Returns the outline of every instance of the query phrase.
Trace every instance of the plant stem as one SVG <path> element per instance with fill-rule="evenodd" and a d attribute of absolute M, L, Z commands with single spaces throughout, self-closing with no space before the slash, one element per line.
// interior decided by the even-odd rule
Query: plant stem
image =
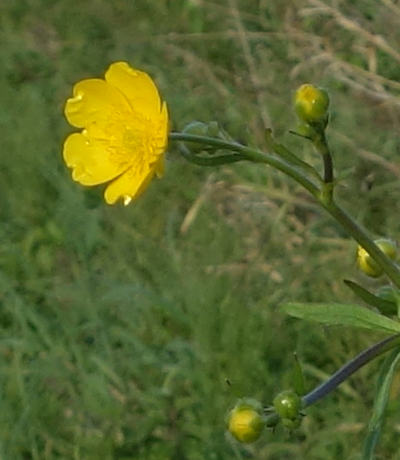
<path fill-rule="evenodd" d="M 191 142 L 215 147 L 219 149 L 232 151 L 241 154 L 244 158 L 254 162 L 267 164 L 281 171 L 293 179 L 311 193 L 328 213 L 339 222 L 349 235 L 353 237 L 370 255 L 378 264 L 397 287 L 400 288 L 400 272 L 396 265 L 383 253 L 373 241 L 365 230 L 360 225 L 356 223 L 348 213 L 335 203 L 332 191 L 333 170 L 330 152 L 324 136 L 319 142 L 318 147 L 324 159 L 325 175 L 322 189 L 319 188 L 300 171 L 280 157 L 251 148 L 238 143 L 216 138 L 195 135 L 177 132 L 172 132 L 169 136 L 170 141 L 178 141 Z"/>
<path fill-rule="evenodd" d="M 322 187 L 320 201 L 322 205 L 343 227 L 369 254 L 379 265 L 396 286 L 400 288 L 400 272 L 396 266 L 377 246 L 369 236 L 367 232 L 350 217 L 340 206 L 335 203 L 333 195 L 333 180 L 334 180 L 332 156 L 323 130 L 313 141 L 315 147 L 322 156 L 324 164 L 324 178 L 325 186 Z"/>
<path fill-rule="evenodd" d="M 329 214 L 336 219 L 349 234 L 360 244 L 381 267 L 396 286 L 400 288 L 400 273 L 397 267 L 378 247 L 371 239 L 365 230 L 356 222 L 352 218 L 348 213 L 332 200 L 333 201 L 326 201 L 321 199 L 320 202 Z"/>
<path fill-rule="evenodd" d="M 237 152 L 245 156 L 249 161 L 267 164 L 285 173 L 309 191 L 314 197 L 318 198 L 319 194 L 319 190 L 314 183 L 309 180 L 304 174 L 296 169 L 291 165 L 280 158 L 243 145 L 235 142 L 226 141 L 222 139 L 208 137 L 176 132 L 172 132 L 169 136 L 169 140 L 199 143 L 215 147 L 221 149 Z"/>
<path fill-rule="evenodd" d="M 326 381 L 314 389 L 302 398 L 303 406 L 304 408 L 313 404 L 324 397 L 331 392 L 346 379 L 366 364 L 387 351 L 396 347 L 400 346 L 400 334 L 396 334 L 385 339 L 366 349 L 342 367 L 336 372 Z"/>
<path fill-rule="evenodd" d="M 314 145 L 316 149 L 321 155 L 323 160 L 324 168 L 324 182 L 327 184 L 332 184 L 334 180 L 332 156 L 323 130 L 313 141 Z"/>

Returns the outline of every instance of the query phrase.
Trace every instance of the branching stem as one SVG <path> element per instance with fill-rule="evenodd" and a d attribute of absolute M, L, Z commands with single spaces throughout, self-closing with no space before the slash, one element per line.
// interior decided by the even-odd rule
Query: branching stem
<path fill-rule="evenodd" d="M 169 136 L 170 141 L 177 141 L 201 144 L 232 152 L 237 152 L 240 156 L 237 161 L 244 159 L 254 162 L 267 164 L 286 174 L 306 189 L 322 206 L 370 255 L 378 264 L 397 287 L 400 288 L 400 272 L 398 268 L 379 248 L 370 237 L 364 228 L 359 225 L 351 216 L 334 201 L 333 193 L 333 169 L 331 157 L 325 138 L 322 139 L 319 147 L 324 160 L 324 184 L 320 187 L 307 177 L 303 170 L 279 157 L 279 152 L 275 155 L 270 153 L 266 153 L 238 143 L 222 139 L 195 135 L 177 132 L 172 132 Z"/>

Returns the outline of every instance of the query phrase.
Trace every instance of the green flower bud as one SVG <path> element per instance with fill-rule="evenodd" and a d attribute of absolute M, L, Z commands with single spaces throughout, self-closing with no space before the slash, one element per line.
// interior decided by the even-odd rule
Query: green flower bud
<path fill-rule="evenodd" d="M 207 123 L 207 136 L 212 137 L 220 137 L 221 131 L 220 133 L 220 128 L 217 121 L 211 121 Z"/>
<path fill-rule="evenodd" d="M 183 129 L 183 133 L 188 134 L 202 136 L 208 136 L 208 129 L 207 124 L 199 121 L 192 121 Z M 204 144 L 192 142 L 189 142 L 185 145 L 194 153 L 198 153 L 204 150 Z"/>
<path fill-rule="evenodd" d="M 294 421 L 299 417 L 300 412 L 302 403 L 301 402 L 301 398 L 292 390 L 287 390 L 280 393 L 274 398 L 273 403 L 275 410 L 282 420 L 286 419 Z"/>
<path fill-rule="evenodd" d="M 296 91 L 294 100 L 295 110 L 300 120 L 310 124 L 321 123 L 326 123 L 327 119 L 329 103 L 329 97 L 327 91 L 310 84 L 303 84 Z"/>
<path fill-rule="evenodd" d="M 213 121 L 206 123 L 198 121 L 192 121 L 183 129 L 183 133 L 188 134 L 206 137 L 210 137 L 214 138 L 217 137 L 221 137 L 221 131 L 217 122 Z M 198 153 L 206 149 L 204 143 L 188 142 L 186 144 L 189 149 L 194 153 Z M 208 153 L 213 153 L 208 147 Z"/>
<path fill-rule="evenodd" d="M 369 254 L 363 247 L 359 245 L 357 251 L 357 265 L 360 270 L 365 274 L 371 277 L 377 278 L 382 275 L 383 271 L 381 267 L 377 264 Z M 397 249 L 396 245 L 392 240 L 386 239 L 379 239 L 375 240 L 375 244 L 384 252 L 386 256 L 393 260 L 397 259 Z"/>
<path fill-rule="evenodd" d="M 262 405 L 256 401 L 249 399 L 242 399 L 244 400 L 239 400 L 235 407 L 228 413 L 227 422 L 228 430 L 239 442 L 246 443 L 250 443 L 254 442 L 259 438 L 264 427 L 264 423 L 262 415 Z"/>

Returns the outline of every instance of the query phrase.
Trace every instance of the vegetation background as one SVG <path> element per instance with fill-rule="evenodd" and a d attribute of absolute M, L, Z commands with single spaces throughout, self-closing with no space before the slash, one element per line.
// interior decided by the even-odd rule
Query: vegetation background
<path fill-rule="evenodd" d="M 301 428 L 290 435 L 282 429 L 267 433 L 254 445 L 240 446 L 226 435 L 223 417 L 239 396 L 253 396 L 269 405 L 276 393 L 290 386 L 294 350 L 300 355 L 310 389 L 380 335 L 339 328 L 326 328 L 286 317 L 278 308 L 280 301 L 355 301 L 342 282 L 343 277 L 357 279 L 354 263 L 354 243 L 288 179 L 259 165 L 245 164 L 209 169 L 187 164 L 170 145 L 166 176 L 153 184 L 138 202 L 128 207 L 104 205 L 101 188 L 86 189 L 72 182 L 61 157 L 62 141 L 71 130 L 63 116 L 63 106 L 76 80 L 102 75 L 112 61 L 123 60 L 152 74 L 168 103 L 174 130 L 182 129 L 190 120 L 218 120 L 236 139 L 264 149 L 264 128 L 272 126 L 277 136 L 306 159 L 319 164 L 308 144 L 287 133 L 296 124 L 291 107 L 292 92 L 300 83 L 311 82 L 328 88 L 333 106 L 328 134 L 338 171 L 345 175 L 339 193 L 342 204 L 378 236 L 399 237 L 400 149 L 400 3 L 395 0 L 219 0 L 88 0 L 80 3 L 63 0 L 0 0 L 0 401 L 0 459 L 5 460 L 101 459 L 208 460 L 243 459 L 358 459 L 373 400 L 377 362 L 358 373 L 331 396 L 308 411 Z M 379 450 L 380 459 L 399 458 L 400 378 L 394 383 L 385 432 Z"/>

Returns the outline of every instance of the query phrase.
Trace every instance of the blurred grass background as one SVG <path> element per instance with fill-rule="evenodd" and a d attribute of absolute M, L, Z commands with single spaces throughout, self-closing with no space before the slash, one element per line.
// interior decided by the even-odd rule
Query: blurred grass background
<path fill-rule="evenodd" d="M 0 220 L 0 456 L 1 460 L 56 459 L 169 459 L 212 460 L 239 459 L 358 459 L 372 404 L 377 363 L 361 371 L 326 400 L 308 410 L 301 429 L 290 435 L 279 428 L 251 446 L 239 446 L 224 433 L 224 415 L 239 396 L 253 396 L 269 404 L 276 393 L 289 386 L 295 350 L 300 356 L 310 388 L 379 336 L 344 329 L 326 328 L 284 317 L 277 308 L 281 301 L 354 301 L 342 283 L 343 276 L 358 279 L 353 264 L 354 243 L 296 186 L 281 175 L 257 165 L 242 164 L 210 170 L 185 163 L 171 144 L 165 178 L 154 182 L 140 201 L 126 208 L 104 205 L 101 188 L 87 190 L 72 182 L 61 158 L 62 141 L 70 131 L 61 111 L 75 81 L 101 75 L 112 61 L 123 60 L 152 74 L 168 103 L 175 131 L 191 120 L 218 120 L 236 139 L 264 148 L 264 128 L 272 126 L 277 136 L 309 161 L 319 163 L 308 145 L 286 133 L 296 125 L 291 108 L 292 91 L 302 82 L 312 82 L 328 89 L 332 100 L 331 124 L 328 133 L 338 170 L 347 174 L 338 193 L 343 204 L 377 235 L 399 237 L 400 6 L 397 0 L 287 0 L 283 1 L 207 0 L 90 0 L 77 4 L 63 0 L 4 0 L 0 2 Z M 380 459 L 398 458 L 400 380 L 396 380 L 389 408 L 387 428 L 379 448 Z"/>

